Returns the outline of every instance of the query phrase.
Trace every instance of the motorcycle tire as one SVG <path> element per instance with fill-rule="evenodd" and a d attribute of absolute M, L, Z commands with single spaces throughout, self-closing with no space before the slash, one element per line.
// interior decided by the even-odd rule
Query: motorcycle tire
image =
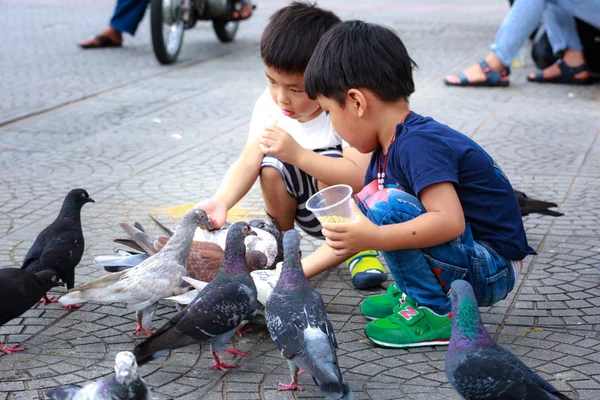
<path fill-rule="evenodd" d="M 181 17 L 170 18 L 169 22 L 165 22 L 165 18 L 169 18 L 169 16 L 164 14 L 165 8 L 163 3 L 168 2 L 168 3 L 180 1 L 181 0 L 151 0 L 150 17 L 152 43 L 154 52 L 156 57 L 160 63 L 165 65 L 173 63 L 177 58 L 182 46 L 184 27 L 184 23 Z"/>
<path fill-rule="evenodd" d="M 213 20 L 213 28 L 218 39 L 223 43 L 228 43 L 234 40 L 238 30 L 239 26 L 239 21 L 233 21 Z"/>

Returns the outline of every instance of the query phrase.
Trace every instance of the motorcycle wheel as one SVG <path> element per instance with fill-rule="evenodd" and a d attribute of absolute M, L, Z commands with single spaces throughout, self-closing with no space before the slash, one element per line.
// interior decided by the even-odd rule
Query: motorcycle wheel
<path fill-rule="evenodd" d="M 151 0 L 151 13 L 150 18 L 152 42 L 155 55 L 161 64 L 171 64 L 176 60 L 181 48 L 183 38 L 184 26 L 182 6 L 182 0 Z"/>
<path fill-rule="evenodd" d="M 239 21 L 231 21 L 213 20 L 213 28 L 219 40 L 224 43 L 228 43 L 234 40 L 238 30 L 239 26 Z"/>

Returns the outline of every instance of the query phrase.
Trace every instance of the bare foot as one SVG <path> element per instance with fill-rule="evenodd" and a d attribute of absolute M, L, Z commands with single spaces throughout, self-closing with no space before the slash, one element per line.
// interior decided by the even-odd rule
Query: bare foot
<path fill-rule="evenodd" d="M 123 38 L 121 32 L 111 27 L 108 27 L 101 32 L 95 37 L 93 39 L 87 40 L 80 42 L 80 46 L 84 48 L 103 47 L 107 47 L 102 45 L 102 41 L 97 37 L 101 36 L 105 37 L 111 40 L 114 46 L 118 46 L 122 45 Z"/>
<path fill-rule="evenodd" d="M 232 14 L 233 18 L 237 20 L 238 19 L 244 19 L 250 17 L 253 11 L 253 6 L 251 2 L 249 1 L 242 0 L 237 4 L 241 4 L 241 8 L 238 10 L 234 10 Z"/>

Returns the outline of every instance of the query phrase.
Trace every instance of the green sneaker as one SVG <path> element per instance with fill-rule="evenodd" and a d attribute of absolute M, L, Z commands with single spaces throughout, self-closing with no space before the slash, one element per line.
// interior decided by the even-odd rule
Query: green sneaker
<path fill-rule="evenodd" d="M 416 306 L 416 302 L 407 296 L 401 291 L 400 291 L 395 283 L 389 286 L 386 293 L 369 297 L 364 300 L 361 305 L 361 311 L 366 318 L 373 320 L 384 318 L 394 313 L 394 307 L 408 303 Z"/>
<path fill-rule="evenodd" d="M 396 307 L 393 314 L 385 318 L 370 322 L 365 328 L 365 333 L 368 338 L 377 345 L 385 347 L 402 348 L 437 345 L 448 345 L 451 332 L 452 320 L 450 314 L 446 315 L 438 315 L 428 308 L 423 306 L 415 306 L 406 302 L 403 306 Z"/>

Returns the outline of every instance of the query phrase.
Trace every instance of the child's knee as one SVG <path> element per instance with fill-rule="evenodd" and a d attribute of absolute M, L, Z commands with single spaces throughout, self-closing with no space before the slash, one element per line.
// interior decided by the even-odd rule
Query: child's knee
<path fill-rule="evenodd" d="M 425 208 L 417 198 L 399 189 L 389 189 L 385 190 L 381 190 L 363 201 L 360 207 L 369 219 L 374 223 L 378 225 L 385 225 L 405 222 L 414 218 L 426 212 Z"/>
<path fill-rule="evenodd" d="M 276 168 L 268 166 L 263 166 L 260 171 L 260 177 L 261 183 L 269 185 L 280 184 L 284 183 L 283 179 L 280 173 Z"/>

